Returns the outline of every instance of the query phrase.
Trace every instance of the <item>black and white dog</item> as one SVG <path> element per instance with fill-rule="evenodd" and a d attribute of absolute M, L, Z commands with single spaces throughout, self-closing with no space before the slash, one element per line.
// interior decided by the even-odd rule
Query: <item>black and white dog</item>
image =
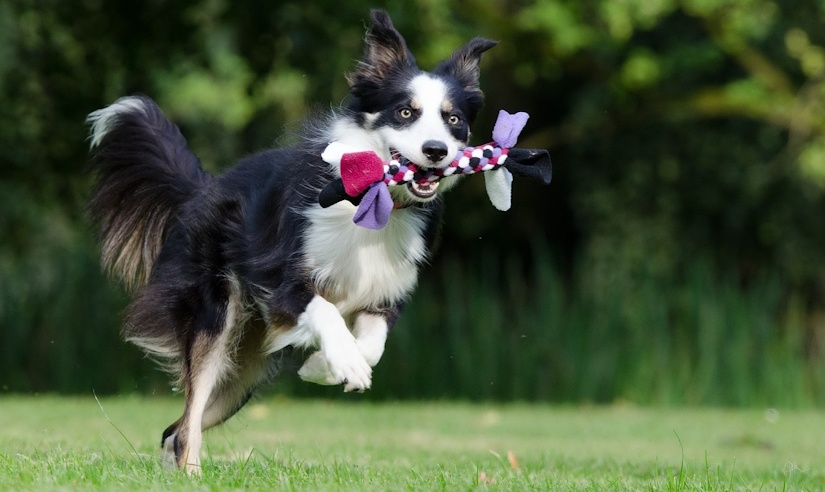
<path fill-rule="evenodd" d="M 497 43 L 477 37 L 429 72 L 421 71 L 385 11 L 373 11 L 363 59 L 348 76 L 351 92 L 345 107 L 310 125 L 300 146 L 266 151 L 244 159 L 217 178 L 204 172 L 178 129 L 148 97 L 126 97 L 90 114 L 92 155 L 91 166 L 98 179 L 89 204 L 90 215 L 99 226 L 103 264 L 126 283 L 138 289 L 125 321 L 124 337 L 165 362 L 178 374 L 186 396 L 184 414 L 164 431 L 161 443 L 165 459 L 189 471 L 199 471 L 202 431 L 226 421 L 245 404 L 258 386 L 275 376 L 283 348 L 317 347 L 298 373 L 305 380 L 321 384 L 343 384 L 346 391 L 369 389 L 372 369 L 382 356 L 388 331 L 416 285 L 418 268 L 427 258 L 437 231 L 442 205 L 440 195 L 455 182 L 450 178 L 427 185 L 395 186 L 392 193 L 396 206 L 385 229 L 371 230 L 353 225 L 354 206 L 346 200 L 324 209 L 318 205 L 318 192 L 340 173 L 320 157 L 329 142 L 339 142 L 356 149 L 373 151 L 385 159 L 396 153 L 425 168 L 445 167 L 468 142 L 469 128 L 484 100 L 478 85 L 480 57 Z"/>

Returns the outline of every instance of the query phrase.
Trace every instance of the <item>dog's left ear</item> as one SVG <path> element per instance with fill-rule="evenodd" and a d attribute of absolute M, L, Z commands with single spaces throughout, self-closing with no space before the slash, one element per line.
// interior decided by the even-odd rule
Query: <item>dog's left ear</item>
<path fill-rule="evenodd" d="M 483 53 L 498 44 L 499 42 L 483 38 L 475 38 L 468 43 L 463 47 L 455 51 L 448 60 L 443 61 L 434 69 L 434 73 L 448 75 L 454 77 L 461 85 L 465 91 L 472 92 L 480 92 L 479 83 L 480 70 L 479 65 Z"/>

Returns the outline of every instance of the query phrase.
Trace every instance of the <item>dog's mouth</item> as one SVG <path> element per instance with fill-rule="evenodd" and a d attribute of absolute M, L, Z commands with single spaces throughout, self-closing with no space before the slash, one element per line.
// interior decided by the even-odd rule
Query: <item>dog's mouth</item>
<path fill-rule="evenodd" d="M 435 197 L 439 183 L 437 180 L 419 182 L 411 181 L 406 184 L 406 189 L 411 197 L 419 201 L 429 201 Z M 401 162 L 412 162 L 401 154 L 396 148 L 390 148 L 391 159 Z M 416 165 L 421 169 L 423 167 L 417 164 Z"/>
<path fill-rule="evenodd" d="M 433 198 L 436 194 L 437 189 L 440 183 L 436 181 L 427 181 L 422 183 L 414 182 L 408 183 L 407 188 L 412 195 L 420 199 L 425 200 Z"/>

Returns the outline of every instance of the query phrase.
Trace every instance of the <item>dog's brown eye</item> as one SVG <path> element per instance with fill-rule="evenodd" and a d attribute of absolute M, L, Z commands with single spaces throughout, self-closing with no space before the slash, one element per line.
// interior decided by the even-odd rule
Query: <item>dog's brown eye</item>
<path fill-rule="evenodd" d="M 412 110 L 409 108 L 403 108 L 398 111 L 399 116 L 404 119 L 408 119 L 412 117 Z"/>
<path fill-rule="evenodd" d="M 450 115 L 448 119 L 448 123 L 451 125 L 457 125 L 461 122 L 461 118 L 457 115 L 453 114 L 454 115 Z"/>

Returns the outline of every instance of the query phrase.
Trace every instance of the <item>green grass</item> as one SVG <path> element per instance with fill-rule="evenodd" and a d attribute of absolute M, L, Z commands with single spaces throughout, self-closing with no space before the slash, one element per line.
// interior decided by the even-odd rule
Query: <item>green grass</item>
<path fill-rule="evenodd" d="M 643 408 L 618 405 L 606 407 L 564 407 L 520 404 L 494 405 L 451 403 L 381 403 L 264 398 L 255 402 L 224 427 L 206 433 L 203 476 L 196 478 L 162 470 L 157 457 L 160 431 L 179 414 L 181 401 L 171 398 L 125 397 L 100 399 L 103 410 L 93 398 L 5 396 L 0 401 L 0 490 L 87 489 L 182 489 L 414 490 L 491 488 L 509 490 L 820 490 L 825 489 L 825 448 L 822 444 L 825 415 L 814 411 L 786 411 Z M 515 469 L 507 458 L 510 450 L 519 463 Z"/>

